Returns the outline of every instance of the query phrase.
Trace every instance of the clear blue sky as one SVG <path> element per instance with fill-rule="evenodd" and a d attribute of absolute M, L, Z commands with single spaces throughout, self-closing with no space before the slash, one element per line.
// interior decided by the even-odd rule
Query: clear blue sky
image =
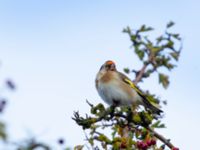
<path fill-rule="evenodd" d="M 81 128 L 74 123 L 71 118 L 74 110 L 78 110 L 83 114 L 87 113 L 89 108 L 85 102 L 86 98 L 94 104 L 102 102 L 95 89 L 94 84 L 94 80 L 96 73 L 103 62 L 108 59 L 115 60 L 119 69 L 128 66 L 134 68 L 138 68 L 140 64 L 130 48 L 131 44 L 127 35 L 122 33 L 122 29 L 128 25 L 133 28 L 137 28 L 142 24 L 150 25 L 157 29 L 157 33 L 162 32 L 167 22 L 171 20 L 175 21 L 176 25 L 173 30 L 180 33 L 184 39 L 184 48 L 177 68 L 171 73 L 171 85 L 167 91 L 163 90 L 161 86 L 158 86 L 156 77 L 151 78 L 144 83 L 140 85 L 144 90 L 147 89 L 157 94 L 164 99 L 168 99 L 168 104 L 164 109 L 166 114 L 164 121 L 166 123 L 167 129 L 159 130 L 181 149 L 197 149 L 199 143 L 200 109 L 200 104 L 198 96 L 200 79 L 200 59 L 199 41 L 200 29 L 200 2 L 196 0 L 187 1 L 185 0 L 176 0 L 160 1 L 156 0 L 146 1 L 135 1 L 131 0 L 121 1 L 108 0 L 94 1 L 70 1 L 60 0 L 56 1 L 48 0 L 41 1 L 37 0 L 32 1 L 20 0 L 9 0 L 0 2 L 0 40 L 1 80 L 8 77 L 12 78 L 17 83 L 17 91 L 14 93 L 2 93 L 9 98 L 9 103 L 3 116 L 5 121 L 8 125 L 8 131 L 13 141 L 22 139 L 31 135 L 37 136 L 42 140 L 54 143 L 60 137 L 65 137 L 67 145 L 71 146 L 84 143 L 84 135 Z"/>

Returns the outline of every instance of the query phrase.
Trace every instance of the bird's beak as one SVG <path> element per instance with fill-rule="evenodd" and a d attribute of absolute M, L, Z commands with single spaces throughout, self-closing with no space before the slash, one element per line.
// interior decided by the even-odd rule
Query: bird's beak
<path fill-rule="evenodd" d="M 112 70 L 112 71 L 116 70 L 114 62 L 113 64 L 111 64 L 110 70 Z"/>

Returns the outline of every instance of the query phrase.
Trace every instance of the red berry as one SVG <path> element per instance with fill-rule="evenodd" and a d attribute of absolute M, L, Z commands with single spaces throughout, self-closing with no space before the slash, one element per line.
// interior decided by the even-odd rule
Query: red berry
<path fill-rule="evenodd" d="M 175 147 L 173 148 L 171 149 L 173 150 L 178 150 L 180 149 Z"/>
<path fill-rule="evenodd" d="M 143 150 L 147 150 L 148 146 L 146 143 L 142 142 L 139 142 L 138 140 L 137 145 L 138 148 Z"/>
<path fill-rule="evenodd" d="M 138 140 L 137 145 L 137 147 L 141 149 L 143 146 L 143 142 L 139 142 Z"/>
<path fill-rule="evenodd" d="M 120 148 L 124 149 L 127 148 L 126 143 L 121 143 Z"/>
<path fill-rule="evenodd" d="M 146 143 L 149 147 L 152 145 L 152 141 L 151 140 L 147 140 Z"/>
<path fill-rule="evenodd" d="M 141 143 L 144 144 L 142 146 L 142 150 L 146 150 L 148 147 L 149 146 L 145 143 Z"/>
<path fill-rule="evenodd" d="M 154 139 L 151 140 L 151 145 L 156 145 L 156 140 Z"/>

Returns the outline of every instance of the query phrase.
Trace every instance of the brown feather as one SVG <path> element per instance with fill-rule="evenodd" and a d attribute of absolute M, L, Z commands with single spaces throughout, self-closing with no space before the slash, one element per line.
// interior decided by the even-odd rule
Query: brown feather
<path fill-rule="evenodd" d="M 113 75 L 112 71 L 108 71 L 102 76 L 101 81 L 101 82 L 106 83 L 113 79 Z"/>

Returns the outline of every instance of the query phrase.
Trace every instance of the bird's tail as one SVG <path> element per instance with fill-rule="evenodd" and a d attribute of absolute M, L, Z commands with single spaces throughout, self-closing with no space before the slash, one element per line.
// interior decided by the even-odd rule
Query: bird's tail
<path fill-rule="evenodd" d="M 145 107 L 146 107 L 152 111 L 154 113 L 160 115 L 162 112 L 163 114 L 163 111 L 149 102 L 150 101 L 144 100 L 144 103 Z"/>
<path fill-rule="evenodd" d="M 160 115 L 162 113 L 164 112 L 162 110 L 157 107 L 159 106 L 154 105 L 149 101 L 151 100 L 148 100 L 146 96 L 142 96 L 143 100 L 143 103 L 145 107 L 149 109 L 154 113 Z"/>

